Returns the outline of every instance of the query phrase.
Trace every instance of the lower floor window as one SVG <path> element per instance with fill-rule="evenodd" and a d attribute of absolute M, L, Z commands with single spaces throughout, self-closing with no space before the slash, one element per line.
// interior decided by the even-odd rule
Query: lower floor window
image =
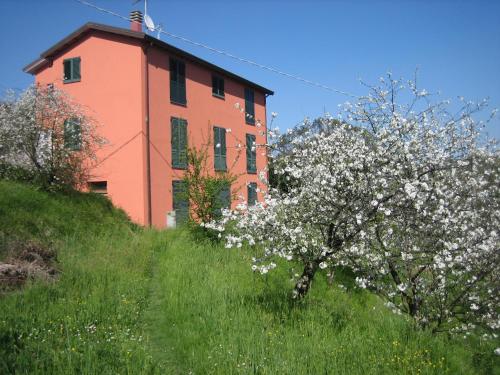
<path fill-rule="evenodd" d="M 189 203 L 186 186 L 185 182 L 181 180 L 176 180 L 172 182 L 173 205 L 173 209 L 175 212 L 176 224 L 179 225 L 185 224 L 189 218 Z"/>
<path fill-rule="evenodd" d="M 93 181 L 88 183 L 88 187 L 91 192 L 99 194 L 107 195 L 107 181 Z"/>

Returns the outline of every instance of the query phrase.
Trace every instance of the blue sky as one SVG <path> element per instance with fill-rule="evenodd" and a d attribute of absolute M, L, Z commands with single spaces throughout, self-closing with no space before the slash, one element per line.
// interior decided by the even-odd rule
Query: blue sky
<path fill-rule="evenodd" d="M 397 77 L 411 78 L 418 66 L 420 86 L 432 92 L 441 91 L 443 99 L 461 96 L 475 101 L 489 96 L 491 109 L 500 107 L 500 1 L 460 1 L 430 0 L 414 1 L 398 0 L 387 1 L 251 0 L 197 0 L 148 0 L 149 13 L 157 23 L 161 22 L 168 31 L 279 69 L 353 94 L 363 94 L 367 91 L 359 82 L 359 77 L 370 84 L 390 70 Z M 2 53 L 0 76 L 0 91 L 10 88 L 24 88 L 32 82 L 32 77 L 22 72 L 22 67 L 34 59 L 44 50 L 86 22 L 91 21 L 126 27 L 126 22 L 82 5 L 73 0 L 0 0 L 0 11 L 4 19 L 0 24 L 0 46 Z M 291 127 L 306 117 L 314 118 L 326 111 L 335 113 L 339 104 L 347 101 L 347 97 L 301 83 L 230 59 L 162 35 L 162 39 L 275 91 L 275 95 L 268 100 L 268 113 L 274 111 L 280 113 L 275 124 L 284 129 Z M 142 3 L 132 5 L 133 0 L 88 0 L 93 3 L 126 16 L 134 8 L 143 8 Z M 500 138 L 500 120 L 498 117 L 488 128 L 490 135 Z"/>

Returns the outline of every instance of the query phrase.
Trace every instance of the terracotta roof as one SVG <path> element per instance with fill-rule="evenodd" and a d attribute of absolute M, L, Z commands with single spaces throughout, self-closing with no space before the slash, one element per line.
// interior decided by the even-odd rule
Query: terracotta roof
<path fill-rule="evenodd" d="M 34 61 L 23 68 L 23 72 L 34 74 L 41 68 L 48 64 L 53 56 L 71 44 L 77 39 L 88 32 L 95 30 L 128 37 L 148 42 L 189 61 L 202 65 L 213 71 L 217 72 L 242 83 L 257 90 L 272 96 L 274 92 L 266 88 L 228 71 L 220 67 L 180 49 L 160 40 L 150 36 L 142 32 L 138 32 L 127 29 L 121 28 L 95 23 L 87 23 L 42 53 L 39 58 Z"/>

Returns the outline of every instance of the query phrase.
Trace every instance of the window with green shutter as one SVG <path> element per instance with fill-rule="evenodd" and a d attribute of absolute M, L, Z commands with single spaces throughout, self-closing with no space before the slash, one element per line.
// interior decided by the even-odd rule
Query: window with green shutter
<path fill-rule="evenodd" d="M 180 180 L 175 180 L 172 182 L 173 204 L 173 210 L 175 211 L 176 223 L 177 225 L 181 225 L 187 223 L 189 216 L 189 202 L 187 194 L 186 185 L 184 181 Z"/>
<path fill-rule="evenodd" d="M 186 90 L 185 67 L 185 63 L 181 61 L 170 58 L 170 98 L 172 103 L 177 104 L 186 105 Z"/>
<path fill-rule="evenodd" d="M 224 79 L 220 77 L 213 75 L 212 76 L 212 95 L 220 98 L 224 98 L 225 97 L 224 86 Z"/>
<path fill-rule="evenodd" d="M 255 114 L 254 95 L 254 91 L 250 89 L 246 88 L 245 89 L 245 120 L 247 124 L 254 125 L 255 123 Z"/>
<path fill-rule="evenodd" d="M 250 173 L 256 173 L 256 141 L 255 143 L 256 138 L 255 135 L 247 134 L 246 135 L 246 150 L 247 168 L 247 172 Z"/>
<path fill-rule="evenodd" d="M 81 136 L 81 124 L 79 118 L 70 118 L 65 120 L 64 125 L 64 147 L 68 149 L 76 151 L 81 149 L 81 145 L 82 141 Z"/>
<path fill-rule="evenodd" d="M 217 171 L 227 171 L 226 157 L 227 153 L 226 142 L 226 129 L 218 127 L 214 127 L 214 169 Z"/>
<path fill-rule="evenodd" d="M 187 169 L 187 121 L 181 118 L 177 118 L 171 117 L 171 141 L 172 163 L 173 168 L 183 169 Z"/>
<path fill-rule="evenodd" d="M 220 190 L 215 203 L 215 207 L 213 207 L 213 214 L 215 218 L 220 218 L 222 215 L 222 209 L 226 208 L 230 208 L 231 202 L 231 195 L 230 184 L 225 184 Z"/>
<path fill-rule="evenodd" d="M 76 58 L 65 59 L 63 62 L 64 72 L 63 82 L 65 83 L 78 82 L 81 80 L 81 74 L 80 65 L 81 61 L 80 57 L 76 57 Z"/>
<path fill-rule="evenodd" d="M 257 201 L 257 184 L 252 182 L 248 184 L 247 189 L 248 202 L 248 206 L 254 206 Z"/>

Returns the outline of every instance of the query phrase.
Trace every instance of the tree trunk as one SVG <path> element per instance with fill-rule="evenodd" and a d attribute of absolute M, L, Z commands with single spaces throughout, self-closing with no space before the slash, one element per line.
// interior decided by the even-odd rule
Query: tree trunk
<path fill-rule="evenodd" d="M 319 267 L 319 262 L 315 261 L 311 261 L 306 263 L 302 274 L 295 286 L 294 293 L 294 298 L 300 299 L 304 297 L 307 293 L 310 288 L 313 279 L 315 274 Z"/>

